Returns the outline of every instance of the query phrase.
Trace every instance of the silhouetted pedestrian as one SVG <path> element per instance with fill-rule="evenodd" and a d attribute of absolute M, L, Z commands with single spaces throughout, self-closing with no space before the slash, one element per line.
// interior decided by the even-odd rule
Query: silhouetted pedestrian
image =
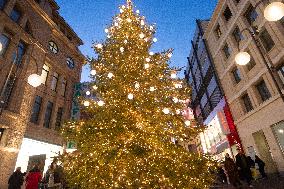
<path fill-rule="evenodd" d="M 250 168 L 250 163 L 248 162 L 248 158 L 246 157 L 241 150 L 242 149 L 237 149 L 238 153 L 236 156 L 236 164 L 238 168 L 238 170 L 239 170 L 242 177 L 243 178 L 244 178 L 249 186 L 250 187 L 252 187 L 251 183 L 252 179 L 252 176 Z"/>
<path fill-rule="evenodd" d="M 230 157 L 228 153 L 227 153 L 225 157 L 225 159 L 224 166 L 226 171 L 229 178 L 230 183 L 234 186 L 237 187 L 241 186 L 241 183 L 239 178 L 238 171 L 236 164 L 235 164 L 233 159 L 231 158 Z"/>
<path fill-rule="evenodd" d="M 42 177 L 41 172 L 38 167 L 38 165 L 35 165 L 32 170 L 30 170 L 26 178 L 26 189 L 38 189 L 38 186 L 40 181 Z"/>
<path fill-rule="evenodd" d="M 8 185 L 9 183 L 8 189 L 20 189 L 23 184 L 24 180 L 23 176 L 26 174 L 21 172 L 21 167 L 17 167 L 15 172 L 11 175 L 8 181 Z"/>
<path fill-rule="evenodd" d="M 255 163 L 257 163 L 259 168 L 259 171 L 262 176 L 262 178 L 266 178 L 267 176 L 264 169 L 265 165 L 265 164 L 256 154 L 255 157 Z"/>

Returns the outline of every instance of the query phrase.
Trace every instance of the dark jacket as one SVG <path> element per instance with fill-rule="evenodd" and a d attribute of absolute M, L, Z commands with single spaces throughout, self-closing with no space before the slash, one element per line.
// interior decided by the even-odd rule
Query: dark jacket
<path fill-rule="evenodd" d="M 23 178 L 25 174 L 25 173 L 20 172 L 22 171 L 15 171 L 10 177 L 8 181 L 9 186 L 8 189 L 20 189 L 22 184 L 23 184 L 24 178 Z"/>
<path fill-rule="evenodd" d="M 244 154 L 238 153 L 236 156 L 236 163 L 237 167 L 239 167 L 243 170 L 250 169 L 250 166 L 247 160 L 247 158 Z"/>
<path fill-rule="evenodd" d="M 255 163 L 257 163 L 259 167 L 264 167 L 265 165 L 265 164 L 260 158 L 256 156 L 255 161 Z"/>
<path fill-rule="evenodd" d="M 229 181 L 233 184 L 235 184 L 239 179 L 238 171 L 237 167 L 234 162 L 233 159 L 229 158 L 226 157 L 225 159 L 224 166 L 226 171 L 229 178 Z"/>

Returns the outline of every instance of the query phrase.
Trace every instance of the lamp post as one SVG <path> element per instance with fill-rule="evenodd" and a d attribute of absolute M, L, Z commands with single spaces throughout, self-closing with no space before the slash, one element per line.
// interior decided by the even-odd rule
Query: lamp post
<path fill-rule="evenodd" d="M 274 70 L 273 63 L 269 56 L 263 52 L 262 46 L 258 38 L 258 34 L 259 34 L 258 30 L 259 29 L 251 27 L 253 28 L 246 28 L 240 32 L 248 31 L 259 52 L 264 63 L 267 69 L 269 74 L 271 77 L 282 100 L 284 103 L 284 95 L 281 90 L 281 87 L 277 81 L 274 74 Z M 264 11 L 264 17 L 269 21 L 277 21 L 281 19 L 284 15 L 284 4 L 280 2 L 275 2 L 271 3 L 267 6 L 266 7 Z M 249 63 L 251 58 L 249 53 L 242 51 L 241 51 L 235 56 L 235 60 L 237 64 L 241 65 L 245 65 Z"/>
<path fill-rule="evenodd" d="M 0 115 L 1 115 L 5 106 L 7 99 L 6 94 L 5 94 L 8 89 L 11 77 L 15 83 L 16 77 L 17 70 L 19 66 L 17 60 L 18 62 L 18 50 L 15 51 L 15 56 L 14 58 L 11 66 L 7 77 L 4 83 L 4 85 L 0 94 Z M 36 74 L 33 74 L 28 77 L 28 83 L 32 86 L 36 88 L 36 87 L 40 86 L 42 82 L 41 81 L 41 76 L 40 76 Z M 3 45 L 0 41 L 0 53 L 3 49 Z M 38 66 L 37 64 L 37 68 L 38 70 Z M 15 67 L 15 72 L 14 70 Z M 13 75 L 14 73 L 14 77 Z"/>

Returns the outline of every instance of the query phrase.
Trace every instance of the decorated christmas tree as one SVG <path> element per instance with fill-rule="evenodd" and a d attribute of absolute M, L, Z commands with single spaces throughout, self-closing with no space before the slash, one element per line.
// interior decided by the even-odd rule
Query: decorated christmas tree
<path fill-rule="evenodd" d="M 67 140 L 76 142 L 77 150 L 72 153 L 62 155 L 62 160 L 68 183 L 73 187 L 92 189 L 97 188 L 129 188 L 133 189 L 144 188 L 172 188 L 201 189 L 208 188 L 212 181 L 213 162 L 209 158 L 197 153 L 190 153 L 180 146 L 171 141 L 175 140 L 182 142 L 186 142 L 195 137 L 199 131 L 194 124 L 194 120 L 185 120 L 182 112 L 189 100 L 190 90 L 177 76 L 178 68 L 170 67 L 168 63 L 173 50 L 167 50 L 161 53 L 151 53 L 151 46 L 158 40 L 154 37 L 155 31 L 155 26 L 147 24 L 145 18 L 139 14 L 139 10 L 135 10 L 131 1 L 127 0 L 127 4 L 120 7 L 120 13 L 114 17 L 112 24 L 106 29 L 107 39 L 102 43 L 93 44 L 98 57 L 90 61 L 92 82 L 91 88 L 96 97 L 92 99 L 82 99 L 84 119 L 68 123 L 64 126 L 63 134 Z"/>

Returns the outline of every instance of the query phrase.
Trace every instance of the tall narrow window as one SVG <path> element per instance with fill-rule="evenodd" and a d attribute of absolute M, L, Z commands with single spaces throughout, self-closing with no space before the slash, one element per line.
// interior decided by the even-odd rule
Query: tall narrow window
<path fill-rule="evenodd" d="M 56 120 L 55 125 L 55 130 L 60 130 L 61 126 L 62 119 L 63 115 L 63 108 L 61 107 L 59 108 L 58 108 Z"/>
<path fill-rule="evenodd" d="M 11 12 L 10 14 L 10 18 L 15 22 L 18 23 L 21 17 L 21 11 L 15 6 Z"/>
<path fill-rule="evenodd" d="M 218 24 L 215 29 L 215 31 L 214 31 L 217 38 L 219 39 L 221 37 L 222 33 L 220 27 L 220 25 Z"/>
<path fill-rule="evenodd" d="M 53 41 L 49 41 L 49 49 L 52 53 L 57 54 L 59 50 L 57 44 Z"/>
<path fill-rule="evenodd" d="M 61 94 L 64 98 L 66 94 L 67 83 L 66 79 L 63 79 L 62 81 L 62 85 Z"/>
<path fill-rule="evenodd" d="M 241 40 L 245 39 L 244 38 L 238 26 L 237 25 L 233 32 L 234 39 L 235 39 L 238 44 Z"/>
<path fill-rule="evenodd" d="M 263 79 L 259 84 L 256 85 L 256 87 L 263 102 L 264 101 L 265 101 L 271 97 L 271 95 Z"/>
<path fill-rule="evenodd" d="M 236 83 L 239 83 L 241 80 L 241 76 L 240 72 L 238 68 L 234 68 L 232 71 L 233 76 Z"/>
<path fill-rule="evenodd" d="M 50 123 L 52 114 L 53 104 L 52 102 L 48 101 L 45 114 L 44 123 L 44 127 L 46 128 L 50 128 Z"/>
<path fill-rule="evenodd" d="M 30 117 L 30 122 L 37 124 L 38 124 L 39 116 L 41 108 L 42 101 L 42 97 L 38 96 L 36 96 L 32 111 L 31 118 Z"/>
<path fill-rule="evenodd" d="M 227 5 L 226 9 L 225 9 L 223 14 L 226 21 L 229 21 L 231 19 L 232 15 L 232 13 L 229 7 Z"/>
<path fill-rule="evenodd" d="M 0 56 L 4 54 L 9 44 L 10 40 L 5 34 L 1 34 L 0 37 Z"/>
<path fill-rule="evenodd" d="M 45 64 L 44 63 L 42 70 L 41 78 L 42 80 L 42 84 L 46 85 L 46 82 L 48 77 L 49 71 L 49 67 Z"/>
<path fill-rule="evenodd" d="M 248 94 L 247 93 L 243 95 L 242 98 L 242 99 L 246 112 L 251 112 L 249 111 L 253 110 L 253 107 L 250 99 Z"/>
<path fill-rule="evenodd" d="M 6 3 L 6 0 L 0 0 L 0 9 L 2 10 L 4 7 Z"/>
<path fill-rule="evenodd" d="M 231 54 L 231 52 L 232 52 L 227 43 L 226 43 L 223 48 L 223 51 L 227 59 L 228 58 L 229 58 Z"/>
<path fill-rule="evenodd" d="M 278 69 L 278 73 L 280 78 L 282 82 L 282 85 L 284 85 L 284 64 Z"/>
<path fill-rule="evenodd" d="M 264 29 L 259 35 L 260 41 L 261 39 L 262 44 L 266 51 L 270 51 L 274 46 L 275 44 L 271 37 L 266 29 Z"/>
<path fill-rule="evenodd" d="M 249 24 L 252 25 L 256 20 L 258 16 L 258 15 L 255 9 L 252 5 L 250 5 L 244 15 Z"/>
<path fill-rule="evenodd" d="M 52 79 L 51 88 L 53 91 L 56 91 L 58 81 L 58 77 L 59 77 L 58 73 L 54 72 Z"/>
<path fill-rule="evenodd" d="M 14 74 L 10 75 L 9 79 L 7 75 L 7 83 L 5 87 L 6 88 L 1 89 L 3 90 L 3 96 L 1 100 L 0 105 L 3 108 L 7 108 L 9 101 L 9 100 L 11 96 L 12 91 L 14 87 L 15 80 L 16 78 Z"/>
<path fill-rule="evenodd" d="M 18 45 L 18 50 L 17 63 L 19 66 L 22 62 L 22 60 L 26 50 L 26 44 L 22 41 L 20 41 Z"/>
<path fill-rule="evenodd" d="M 249 52 L 247 52 L 251 55 L 250 60 L 250 61 L 246 66 L 249 72 L 256 64 L 255 61 L 251 53 Z"/>

